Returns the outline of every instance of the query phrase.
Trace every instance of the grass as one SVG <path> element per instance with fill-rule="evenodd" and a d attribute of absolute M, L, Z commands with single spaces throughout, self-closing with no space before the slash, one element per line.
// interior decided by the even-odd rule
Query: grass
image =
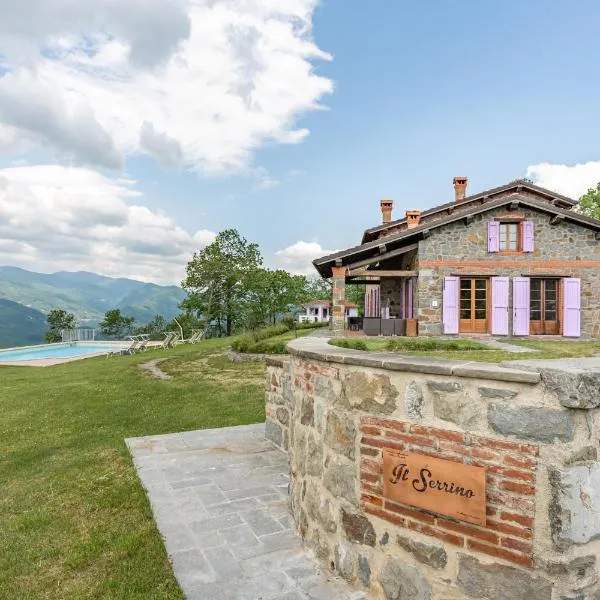
<path fill-rule="evenodd" d="M 48 368 L 0 367 L 0 479 L 3 489 L 0 499 L 0 597 L 15 599 L 182 599 L 144 493 L 123 440 L 129 437 L 252 423 L 264 420 L 263 363 L 232 364 L 225 355 L 228 340 L 209 340 L 193 346 L 180 346 L 168 352 L 155 350 L 131 357 L 94 358 Z M 155 381 L 138 368 L 139 363 L 164 355 L 170 358 L 160 366 L 175 377 L 169 381 Z"/>
<path fill-rule="evenodd" d="M 600 342 L 596 341 L 536 340 L 512 339 L 506 340 L 511 344 L 531 348 L 533 352 L 520 354 L 499 350 L 476 341 L 459 339 L 403 338 L 371 339 L 367 340 L 348 338 L 330 340 L 330 344 L 340 347 L 372 351 L 393 351 L 412 356 L 428 356 L 469 361 L 498 362 L 520 359 L 546 359 L 591 356 L 600 352 Z"/>
<path fill-rule="evenodd" d="M 326 327 L 328 323 L 311 323 L 297 324 L 296 331 L 290 330 L 289 326 L 283 323 L 274 326 L 253 330 L 237 338 L 232 344 L 232 348 L 236 351 L 242 353 L 267 354 L 287 354 L 286 343 L 297 337 L 301 337 L 309 334 L 317 328 Z"/>

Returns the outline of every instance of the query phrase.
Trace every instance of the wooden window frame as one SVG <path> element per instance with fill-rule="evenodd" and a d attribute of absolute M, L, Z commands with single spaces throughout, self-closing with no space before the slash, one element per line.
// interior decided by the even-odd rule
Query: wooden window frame
<path fill-rule="evenodd" d="M 534 332 L 532 326 L 532 320 L 530 317 L 530 335 L 543 336 L 563 336 L 564 319 L 563 316 L 563 306 L 564 298 L 563 281 L 564 277 L 556 275 L 529 275 L 530 281 L 539 280 L 545 281 L 550 280 L 556 280 L 556 318 L 558 325 L 558 329 L 556 333 L 550 333 L 550 334 Z M 531 312 L 531 299 L 530 301 L 530 314 Z M 545 318 L 540 321 L 545 323 Z M 531 297 L 531 290 L 530 292 L 530 299 Z"/>
<path fill-rule="evenodd" d="M 511 221 L 507 220 L 505 221 L 499 221 L 498 242 L 498 254 L 507 255 L 519 255 L 524 254 L 523 249 L 523 242 L 522 238 L 523 234 L 522 221 Z M 501 247 L 501 232 L 503 227 L 507 227 L 506 234 L 506 243 L 508 244 L 509 237 L 508 236 L 508 228 L 511 224 L 516 226 L 517 243 L 517 250 L 503 249 Z"/>
<path fill-rule="evenodd" d="M 459 295 L 457 308 L 458 312 L 458 319 L 459 333 L 484 334 L 490 334 L 492 326 L 492 317 L 491 310 L 492 306 L 491 301 L 491 275 L 466 275 L 462 274 L 459 276 L 458 289 Z M 465 319 L 461 319 L 461 283 L 463 279 L 469 279 L 473 281 L 478 280 L 486 280 L 486 320 L 485 327 L 480 330 L 465 331 L 463 328 Z M 475 299 L 475 288 L 472 288 L 471 304 Z"/>

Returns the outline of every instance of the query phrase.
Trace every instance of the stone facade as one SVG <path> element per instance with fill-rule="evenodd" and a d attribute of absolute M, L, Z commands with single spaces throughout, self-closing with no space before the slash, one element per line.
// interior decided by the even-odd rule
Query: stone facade
<path fill-rule="evenodd" d="M 291 361 L 267 366 L 267 434 L 280 427 L 276 439 L 289 448 L 291 481 L 289 505 L 299 533 L 314 550 L 320 561 L 374 598 L 428 600 L 600 600 L 600 583 L 596 556 L 600 556 L 600 469 L 596 449 L 600 441 L 600 409 L 571 397 L 571 387 L 548 386 L 543 373 L 482 364 L 472 367 L 446 361 L 384 357 L 328 346 L 326 340 L 303 338 L 290 343 Z M 397 449 L 487 467 L 487 522 L 483 527 L 391 501 L 382 495 L 382 448 Z M 285 425 L 277 416 L 277 408 L 286 407 Z M 594 374 L 600 386 L 600 369 Z"/>
<path fill-rule="evenodd" d="M 418 257 L 418 307 L 419 333 L 425 335 L 439 335 L 443 333 L 442 320 L 442 298 L 444 277 L 449 275 L 474 274 L 514 277 L 540 274 L 563 277 L 577 277 L 581 279 L 581 337 L 600 337 L 600 270 L 597 264 L 600 259 L 600 244 L 591 230 L 576 224 L 562 221 L 555 225 L 550 224 L 550 216 L 531 209 L 520 208 L 515 211 L 499 208 L 476 216 L 467 226 L 463 219 L 431 231 L 430 236 L 419 242 Z M 518 217 L 533 221 L 535 229 L 535 251 L 531 253 L 507 254 L 487 252 L 487 222 L 503 216 Z M 512 331 L 512 289 L 509 295 L 509 331 Z M 586 261 L 594 263 L 586 267 Z"/>
<path fill-rule="evenodd" d="M 287 451 L 289 442 L 289 428 L 291 417 L 291 369 L 291 362 L 285 358 L 276 358 L 268 357 L 266 361 L 265 404 L 266 420 L 265 425 L 266 437 L 282 449 Z"/>

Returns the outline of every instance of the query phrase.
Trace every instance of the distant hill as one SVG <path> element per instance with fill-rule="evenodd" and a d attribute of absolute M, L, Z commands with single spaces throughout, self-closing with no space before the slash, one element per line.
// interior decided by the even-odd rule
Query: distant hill
<path fill-rule="evenodd" d="M 145 324 L 157 314 L 162 314 L 168 321 L 179 313 L 178 306 L 187 294 L 178 286 L 163 286 L 122 278 L 111 278 L 87 272 L 59 272 L 51 274 L 41 274 L 14 267 L 0 267 L 0 298 L 40 312 L 45 315 L 54 308 L 60 308 L 73 313 L 81 324 L 97 324 L 108 310 L 118 308 L 127 316 L 133 316 L 138 324 Z M 7 308 L 0 307 L 0 346 L 6 346 L 2 332 L 9 312 Z"/>
<path fill-rule="evenodd" d="M 45 315 L 37 310 L 26 307 L 18 303 L 0 298 L 0 347 L 9 347 L 23 345 L 36 344 L 43 340 L 46 329 Z"/>

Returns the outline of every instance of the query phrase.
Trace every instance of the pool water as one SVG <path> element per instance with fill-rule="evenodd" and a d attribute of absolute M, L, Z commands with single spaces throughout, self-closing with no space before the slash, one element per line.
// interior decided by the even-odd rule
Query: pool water
<path fill-rule="evenodd" d="M 20 349 L 0 350 L 0 362 L 25 361 L 41 359 L 61 359 L 81 357 L 89 355 L 106 353 L 119 350 L 122 346 L 118 344 L 103 344 L 97 343 L 93 344 L 79 343 L 72 344 L 57 344 L 29 347 Z"/>

